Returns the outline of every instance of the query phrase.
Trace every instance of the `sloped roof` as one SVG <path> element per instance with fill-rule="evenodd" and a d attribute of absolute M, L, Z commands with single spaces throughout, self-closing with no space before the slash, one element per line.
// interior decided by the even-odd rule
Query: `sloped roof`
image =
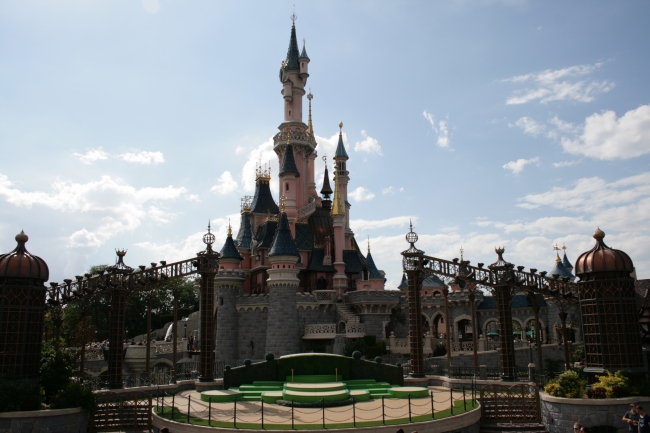
<path fill-rule="evenodd" d="M 573 270 L 573 266 L 567 257 L 566 253 L 565 251 L 563 258 L 563 264 L 566 269 L 571 272 Z"/>
<path fill-rule="evenodd" d="M 512 296 L 512 309 L 530 308 L 533 306 L 529 303 L 527 295 L 520 294 Z M 477 308 L 477 310 L 497 310 L 496 299 L 492 296 L 485 296 L 482 302 Z M 537 293 L 535 296 L 537 302 L 540 307 L 545 307 L 548 305 L 544 299 L 543 295 Z"/>
<path fill-rule="evenodd" d="M 422 287 L 431 288 L 441 288 L 445 286 L 445 285 L 438 277 L 434 275 L 435 276 L 430 276 L 425 279 L 422 284 Z"/>
<path fill-rule="evenodd" d="M 572 273 L 564 267 L 564 263 L 560 260 L 555 262 L 555 266 L 553 268 L 549 273 L 549 276 L 559 275 L 560 278 L 564 277 L 568 277 L 570 278 L 574 277 Z"/>
<path fill-rule="evenodd" d="M 342 134 L 340 134 L 339 137 L 338 143 L 335 155 L 337 157 L 342 157 L 349 158 L 344 145 L 343 143 Z"/>
<path fill-rule="evenodd" d="M 325 209 L 317 207 L 313 214 L 309 216 L 308 223 L 315 243 L 319 245 L 325 245 L 325 238 L 329 235 L 331 243 L 331 251 L 334 251 L 333 224 L 329 209 Z"/>
<path fill-rule="evenodd" d="M 239 231 L 235 240 L 235 245 L 240 248 L 250 248 L 252 239 L 252 232 L 250 222 L 250 212 L 242 212 L 241 217 Z"/>
<path fill-rule="evenodd" d="M 239 252 L 234 242 L 231 233 L 227 238 L 220 252 L 221 258 L 226 259 L 236 259 L 243 260 L 243 258 Z"/>
<path fill-rule="evenodd" d="M 274 215 L 279 213 L 279 209 L 272 196 L 270 190 L 269 182 L 262 179 L 257 179 L 255 193 L 251 205 L 251 211 L 258 213 L 267 213 L 269 212 Z"/>
<path fill-rule="evenodd" d="M 285 70 L 295 69 L 299 69 L 299 62 L 298 64 L 299 53 L 296 35 L 296 30 L 294 25 L 291 30 L 290 42 L 287 53 L 285 68 Z"/>
<path fill-rule="evenodd" d="M 284 156 L 283 159 L 283 163 L 280 171 L 279 176 L 286 174 L 293 174 L 299 178 L 300 174 L 296 165 L 294 156 L 293 147 L 290 143 L 285 148 Z"/>
<path fill-rule="evenodd" d="M 295 225 L 296 237 L 295 242 L 298 249 L 301 250 L 305 250 L 310 251 L 314 246 L 314 241 L 309 224 L 298 223 Z"/>
<path fill-rule="evenodd" d="M 279 217 L 279 220 L 277 228 L 271 248 L 268 254 L 268 257 L 281 256 L 289 256 L 300 257 L 299 253 L 293 238 L 292 237 L 286 213 L 282 212 Z"/>
<path fill-rule="evenodd" d="M 324 255 L 324 248 L 313 248 L 311 258 L 306 270 L 311 271 L 332 272 L 336 272 L 336 269 L 331 265 L 323 265 Z"/>
<path fill-rule="evenodd" d="M 345 273 L 350 273 L 357 274 L 363 270 L 365 260 L 358 250 L 343 250 L 343 260 L 345 263 Z"/>
<path fill-rule="evenodd" d="M 366 257 L 366 266 L 369 272 L 369 278 L 372 279 L 383 279 L 384 277 L 379 271 L 375 264 L 371 254 L 370 251 L 369 251 Z"/>
<path fill-rule="evenodd" d="M 404 290 L 408 289 L 408 281 L 406 275 L 403 273 L 401 281 L 398 287 L 399 290 Z"/>
<path fill-rule="evenodd" d="M 273 221 L 264 221 L 258 228 L 255 236 L 256 244 L 255 249 L 269 249 L 272 245 L 277 226 L 277 222 Z"/>

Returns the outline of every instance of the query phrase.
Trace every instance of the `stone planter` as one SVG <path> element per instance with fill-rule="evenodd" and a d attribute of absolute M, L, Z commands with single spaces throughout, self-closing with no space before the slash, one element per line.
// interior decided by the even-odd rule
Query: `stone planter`
<path fill-rule="evenodd" d="M 89 419 L 88 413 L 79 408 L 70 408 L 70 409 L 6 412 L 0 413 L 0 433 L 24 433 L 41 432 L 62 433 L 73 432 L 86 433 Z"/>
<path fill-rule="evenodd" d="M 628 433 L 628 424 L 622 421 L 622 417 L 629 409 L 629 405 L 633 403 L 646 407 L 650 407 L 650 397 L 643 397 L 639 396 L 614 399 L 561 398 L 551 396 L 545 393 L 540 393 L 540 398 L 542 421 L 549 433 L 563 433 L 572 431 L 573 424 L 577 422 L 588 428 L 603 426 L 613 427 L 620 433 Z"/>

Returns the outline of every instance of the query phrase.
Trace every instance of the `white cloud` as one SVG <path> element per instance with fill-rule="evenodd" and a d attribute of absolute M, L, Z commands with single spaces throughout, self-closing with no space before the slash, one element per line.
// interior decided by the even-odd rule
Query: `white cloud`
<path fill-rule="evenodd" d="M 379 155 L 383 155 L 381 150 L 381 146 L 379 144 L 377 140 L 367 135 L 366 131 L 362 129 L 361 133 L 364 138 L 361 142 L 356 142 L 354 149 L 357 152 L 376 153 Z"/>
<path fill-rule="evenodd" d="M 404 191 L 404 187 L 396 188 L 392 186 L 387 187 L 389 188 L 385 188 L 382 190 L 382 194 L 387 195 L 385 194 L 389 194 L 393 195 L 397 192 L 402 192 Z"/>
<path fill-rule="evenodd" d="M 348 195 L 356 201 L 361 201 L 372 200 L 375 196 L 375 194 L 365 188 L 360 186 L 348 194 Z"/>
<path fill-rule="evenodd" d="M 572 166 L 578 163 L 578 161 L 559 161 L 561 162 L 556 162 L 552 164 L 555 168 L 560 168 Z"/>
<path fill-rule="evenodd" d="M 513 174 L 518 175 L 524 170 L 525 166 L 531 164 L 539 162 L 539 157 L 535 157 L 530 159 L 519 159 L 516 161 L 510 161 L 501 167 L 507 170 L 511 170 Z"/>
<path fill-rule="evenodd" d="M 241 183 L 245 192 L 254 192 L 255 188 L 256 168 L 260 165 L 268 167 L 270 166 L 272 171 L 271 182 L 271 191 L 275 193 L 278 189 L 278 180 L 277 175 L 279 171 L 277 155 L 273 149 L 273 139 L 271 138 L 250 151 L 248 158 L 241 172 Z"/>
<path fill-rule="evenodd" d="M 172 262 L 186 259 L 205 249 L 205 245 L 202 240 L 205 231 L 201 231 L 192 234 L 179 241 L 152 242 L 148 241 L 135 243 L 135 246 L 144 250 L 152 257 L 157 257 Z M 222 217 L 211 219 L 212 231 L 216 238 L 213 247 L 217 251 L 221 250 L 227 235 L 227 229 L 229 221 L 232 226 L 233 236 L 236 236 L 239 228 L 240 215 L 236 213 Z"/>
<path fill-rule="evenodd" d="M 102 150 L 102 147 L 98 147 L 98 148 L 87 150 L 85 154 L 73 153 L 73 156 L 78 159 L 81 163 L 86 164 L 91 164 L 95 162 L 95 161 L 108 159 L 109 154 Z"/>
<path fill-rule="evenodd" d="M 563 136 L 561 143 L 564 150 L 568 153 L 587 156 L 596 159 L 604 160 L 627 159 L 650 153 L 650 105 L 644 105 L 627 112 L 618 119 L 614 111 L 606 111 L 602 113 L 596 113 L 586 118 L 580 137 L 573 140 Z"/>
<path fill-rule="evenodd" d="M 513 124 L 509 124 L 510 128 L 511 127 L 515 126 L 519 128 L 526 134 L 533 136 L 538 136 L 546 131 L 546 126 L 540 123 L 529 117 L 522 117 Z"/>
<path fill-rule="evenodd" d="M 137 163 L 147 165 L 156 165 L 164 162 L 164 158 L 162 152 L 138 151 L 140 152 L 129 152 L 121 154 L 117 154 L 116 157 L 130 163 Z"/>
<path fill-rule="evenodd" d="M 235 154 L 238 155 L 239 155 L 245 152 L 245 148 L 243 146 L 239 145 L 238 145 L 235 151 Z"/>
<path fill-rule="evenodd" d="M 148 13 L 152 14 L 156 14 L 160 9 L 160 4 L 159 0 L 142 0 L 142 5 L 144 10 Z"/>
<path fill-rule="evenodd" d="M 175 217 L 175 213 L 168 211 L 161 207 L 161 202 L 174 200 L 185 196 L 187 190 L 182 187 L 177 188 L 170 186 L 162 188 L 145 187 L 138 189 L 130 185 L 114 180 L 109 176 L 102 176 L 100 180 L 89 182 L 84 184 L 58 180 L 53 183 L 51 192 L 25 192 L 15 188 L 6 175 L 0 174 L 0 195 L 8 202 L 16 206 L 28 208 L 35 206 L 42 206 L 62 212 L 75 213 L 92 213 L 97 226 L 90 230 L 83 227 L 70 235 L 68 242 L 70 246 L 87 246 L 96 247 L 103 244 L 112 237 L 124 231 L 132 231 L 141 225 L 143 220 L 150 220 L 163 224 L 169 222 Z"/>
<path fill-rule="evenodd" d="M 417 217 L 405 216 L 400 216 L 398 217 L 393 217 L 381 220 L 373 220 L 355 219 L 350 221 L 350 226 L 356 231 L 361 232 L 367 230 L 371 230 L 389 227 L 407 227 L 411 221 L 417 222 Z"/>
<path fill-rule="evenodd" d="M 210 191 L 222 195 L 226 195 L 236 191 L 238 187 L 238 185 L 229 171 L 224 171 L 218 179 L 217 184 L 212 187 Z"/>
<path fill-rule="evenodd" d="M 578 65 L 556 70 L 548 70 L 516 76 L 501 81 L 520 84 L 527 83 L 533 86 L 516 91 L 506 100 L 506 104 L 523 104 L 538 100 L 542 103 L 560 100 L 571 100 L 579 102 L 591 102 L 598 94 L 608 92 L 614 87 L 614 83 L 606 80 L 601 81 L 585 78 L 602 67 L 602 63 L 597 63 L 593 65 Z"/>
<path fill-rule="evenodd" d="M 424 110 L 423 113 L 424 118 L 429 122 L 431 127 L 434 132 L 438 135 L 436 143 L 439 147 L 446 148 L 450 148 L 450 134 L 448 126 L 448 115 L 445 120 L 441 120 L 437 122 L 436 121 L 434 116 L 426 110 Z"/>

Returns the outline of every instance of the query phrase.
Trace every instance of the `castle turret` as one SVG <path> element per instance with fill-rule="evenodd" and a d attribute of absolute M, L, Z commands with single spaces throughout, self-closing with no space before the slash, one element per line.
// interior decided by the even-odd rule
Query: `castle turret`
<path fill-rule="evenodd" d="M 300 258 L 298 250 L 290 230 L 287 215 L 282 208 L 279 218 L 278 225 L 274 240 L 268 255 L 271 268 L 267 270 L 269 276 L 267 282 L 269 289 L 269 304 L 266 339 L 266 351 L 272 353 L 277 357 L 288 354 L 299 352 L 300 342 L 300 336 L 297 312 L 296 295 L 300 281 L 297 276 L 299 271 L 295 266 Z"/>
<path fill-rule="evenodd" d="M 346 216 L 344 229 L 345 237 L 345 248 L 348 249 L 352 248 L 352 241 L 353 233 L 350 227 L 350 204 L 348 201 L 348 194 L 349 172 L 346 166 L 349 158 L 343 142 L 342 131 L 343 123 L 339 123 L 340 131 L 339 138 L 335 155 L 336 177 L 338 181 L 340 193 L 339 192 Z"/>
<path fill-rule="evenodd" d="M 549 273 L 550 276 L 558 275 L 560 279 L 561 278 L 567 277 L 574 281 L 575 277 L 564 265 L 562 259 L 560 258 L 558 253 L 559 249 L 556 244 L 554 248 L 556 251 L 556 255 L 555 264 L 553 268 Z"/>
<path fill-rule="evenodd" d="M 563 264 L 566 269 L 570 272 L 574 271 L 573 270 L 573 266 L 568 258 L 566 254 L 566 245 L 565 247 L 564 243 L 562 248 L 564 252 L 563 257 Z"/>
<path fill-rule="evenodd" d="M 333 192 L 330 185 L 326 156 L 324 156 L 323 159 L 325 163 L 325 168 L 322 188 L 321 189 L 320 194 L 324 196 L 321 202 L 323 209 L 331 209 L 332 202 L 330 196 Z"/>
<path fill-rule="evenodd" d="M 228 235 L 220 253 L 219 270 L 214 279 L 217 300 L 216 305 L 216 360 L 229 362 L 238 358 L 238 325 L 236 303 L 236 297 L 241 291 L 245 278 L 245 272 L 239 269 L 240 264 L 243 258 L 239 252 L 232 237 L 232 230 L 229 225 Z"/>
<path fill-rule="evenodd" d="M 333 287 L 339 297 L 343 294 L 348 287 L 347 278 L 345 274 L 345 263 L 343 259 L 343 252 L 345 244 L 345 223 L 346 215 L 341 198 L 339 179 L 339 170 L 335 168 L 334 175 L 335 173 L 334 182 L 335 184 L 331 215 L 333 221 L 334 235 L 334 266 L 337 271 L 333 278 Z"/>
<path fill-rule="evenodd" d="M 290 141 L 286 144 L 279 176 L 280 178 L 281 194 L 285 208 L 285 212 L 289 221 L 292 234 L 295 238 L 295 223 L 298 215 L 296 203 L 297 189 L 296 181 L 300 174 L 296 165 L 294 156 L 293 147 Z"/>

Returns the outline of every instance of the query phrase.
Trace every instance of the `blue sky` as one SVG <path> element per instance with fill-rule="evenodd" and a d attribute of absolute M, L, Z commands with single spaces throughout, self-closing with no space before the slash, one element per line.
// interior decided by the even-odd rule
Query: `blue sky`
<path fill-rule="evenodd" d="M 388 288 L 396 287 L 401 275 L 400 252 L 408 247 L 403 238 L 412 217 L 421 250 L 448 258 L 456 257 L 461 246 L 470 261 L 494 262 L 494 246 L 506 245 L 506 259 L 518 265 L 549 270 L 554 260 L 553 243 L 566 244 L 571 261 L 594 244 L 591 235 L 597 225 L 607 233 L 606 243 L 630 253 L 640 278 L 650 278 L 650 74 L 648 2 L 546 2 L 479 0 L 429 2 L 295 1 L 298 38 L 306 40 L 319 156 L 332 153 L 341 120 L 349 153 L 352 228 L 361 243 L 369 236 L 375 262 L 387 272 Z M 105 1 L 0 1 L 0 253 L 14 249 L 14 235 L 22 229 L 31 237 L 27 249 L 47 260 L 54 282 L 83 272 L 92 264 L 114 262 L 114 248 L 129 248 L 126 262 L 135 265 L 186 258 L 203 248 L 200 237 L 210 219 L 222 244 L 229 217 L 237 228 L 240 197 L 252 194 L 254 162 L 271 160 L 275 174 L 278 166 L 269 141 L 283 118 L 278 71 L 288 45 L 293 2 Z"/>

